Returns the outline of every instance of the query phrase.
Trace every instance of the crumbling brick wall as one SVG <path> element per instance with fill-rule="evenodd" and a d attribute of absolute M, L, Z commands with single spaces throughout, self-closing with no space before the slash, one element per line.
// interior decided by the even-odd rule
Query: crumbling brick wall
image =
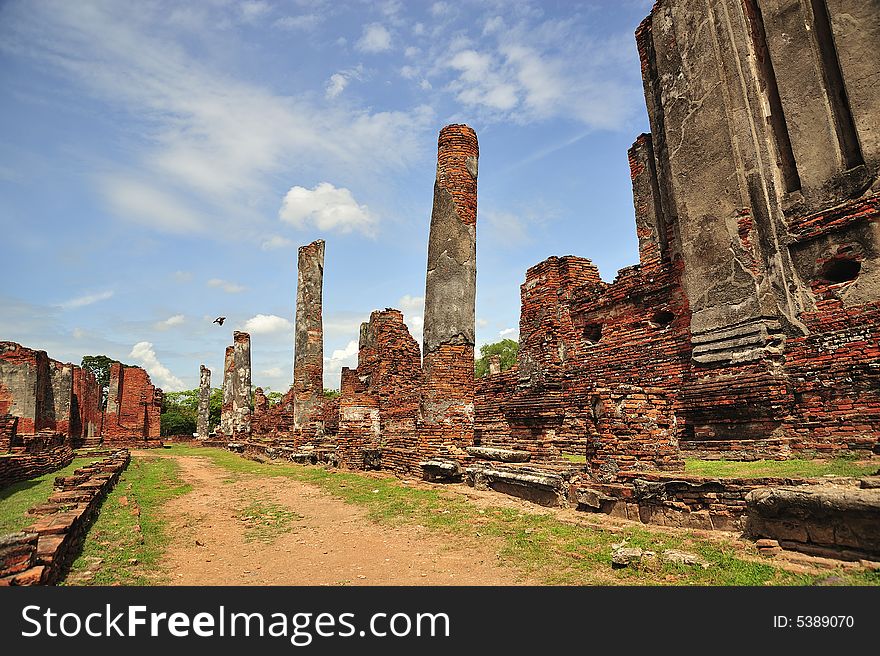
<path fill-rule="evenodd" d="M 0 414 L 11 414 L 18 417 L 17 435 L 33 435 L 42 430 L 50 430 L 65 436 L 71 436 L 71 411 L 73 407 L 73 379 L 75 367 L 70 364 L 61 363 L 49 358 L 45 351 L 32 350 L 14 342 L 0 342 Z"/>
<path fill-rule="evenodd" d="M 162 398 L 162 391 L 151 384 L 150 378 L 146 371 L 138 367 L 130 367 L 114 362 L 111 366 L 107 406 L 103 421 L 103 435 L 106 442 L 117 443 L 140 442 L 159 439 L 161 432 L 160 421 Z"/>
<path fill-rule="evenodd" d="M 102 422 L 103 418 L 102 403 L 102 389 L 93 371 L 79 367 L 73 367 L 73 410 L 71 420 L 71 435 L 77 444 L 85 439 L 98 438 L 102 433 Z"/>
<path fill-rule="evenodd" d="M 523 290 L 518 377 L 486 378 L 478 384 L 476 432 L 481 443 L 529 450 L 535 459 L 552 458 L 583 445 L 590 423 L 588 398 L 592 387 L 652 386 L 670 398 L 675 416 L 675 436 L 685 451 L 703 456 L 753 457 L 803 455 L 876 449 L 880 430 L 880 349 L 878 345 L 880 274 L 877 183 L 880 143 L 875 137 L 880 90 L 875 36 L 880 17 L 850 3 L 828 5 L 830 23 L 801 4 L 722 0 L 725 29 L 706 19 L 707 6 L 669 0 L 658 3 L 636 32 L 652 134 L 640 136 L 629 151 L 640 264 L 621 271 L 611 285 L 594 278 L 573 285 L 563 267 L 581 258 L 551 258 L 529 270 Z M 854 10 L 864 22 L 844 32 L 835 15 Z M 850 120 L 840 113 L 839 102 L 849 102 Z M 858 99 L 840 93 L 841 86 L 858 91 Z M 795 43 L 809 56 L 792 56 Z M 837 57 L 840 71 L 824 70 Z"/>
<path fill-rule="evenodd" d="M 400 311 L 391 308 L 371 313 L 370 321 L 361 326 L 358 366 L 354 371 L 344 367 L 338 401 L 338 439 L 341 463 L 347 466 L 359 468 L 364 466 L 364 450 L 381 449 L 382 466 L 399 472 L 412 471 L 416 466 L 419 456 L 416 428 L 419 408 L 419 390 L 421 381 L 420 350 L 417 343 L 410 334 Z"/>

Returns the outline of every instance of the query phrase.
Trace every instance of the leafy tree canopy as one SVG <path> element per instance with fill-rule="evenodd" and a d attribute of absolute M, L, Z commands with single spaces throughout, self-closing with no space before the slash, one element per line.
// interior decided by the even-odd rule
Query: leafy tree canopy
<path fill-rule="evenodd" d="M 489 362 L 490 356 L 497 355 L 501 356 L 501 370 L 504 371 L 509 369 L 517 363 L 517 358 L 519 346 L 518 342 L 510 339 L 501 340 L 503 341 L 485 345 L 480 348 L 480 353 L 481 357 L 475 360 L 475 377 L 480 378 L 486 376 L 489 371 Z"/>

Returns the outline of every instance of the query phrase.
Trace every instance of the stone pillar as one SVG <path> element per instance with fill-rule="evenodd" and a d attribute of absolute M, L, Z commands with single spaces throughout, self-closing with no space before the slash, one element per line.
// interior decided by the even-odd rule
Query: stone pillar
<path fill-rule="evenodd" d="M 234 338 L 233 421 L 233 430 L 235 434 L 242 433 L 249 434 L 251 429 L 251 370 L 250 337 L 248 333 L 235 331 Z"/>
<path fill-rule="evenodd" d="M 491 355 L 488 362 L 489 372 L 490 375 L 501 374 L 501 356 L 496 354 L 497 355 Z"/>
<path fill-rule="evenodd" d="M 473 439 L 475 311 L 476 279 L 476 231 L 478 144 L 474 130 L 465 125 L 448 125 L 441 130 L 438 141 L 438 160 L 428 250 L 423 339 L 424 350 L 422 395 L 420 405 L 420 415 L 423 423 L 442 425 L 453 429 L 448 433 L 459 446 L 467 446 Z"/>
<path fill-rule="evenodd" d="M 210 431 L 210 407 L 211 385 L 211 370 L 200 364 L 200 381 L 198 411 L 197 427 L 197 431 L 199 439 L 208 439 Z"/>
<path fill-rule="evenodd" d="M 224 375 L 222 391 L 222 401 L 220 430 L 224 435 L 229 436 L 233 435 L 233 408 L 234 386 L 235 371 L 234 346 L 227 346 L 225 351 L 224 368 Z"/>
<path fill-rule="evenodd" d="M 294 423 L 297 430 L 308 425 L 323 397 L 323 343 L 322 298 L 323 275 L 325 244 L 324 240 L 317 240 L 298 249 L 298 279 L 295 324 L 294 379 L 293 383 L 294 399 Z"/>

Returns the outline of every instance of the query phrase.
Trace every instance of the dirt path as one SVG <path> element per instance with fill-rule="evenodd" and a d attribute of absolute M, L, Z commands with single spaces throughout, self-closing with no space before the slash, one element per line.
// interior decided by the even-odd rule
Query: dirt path
<path fill-rule="evenodd" d="M 204 457 L 163 456 L 177 459 L 182 479 L 193 486 L 192 491 L 169 502 L 165 507 L 171 541 L 164 560 L 168 583 L 180 585 L 508 585 L 537 583 L 511 568 L 500 567 L 491 544 L 442 537 L 416 524 L 392 528 L 369 521 L 363 509 L 334 497 L 314 486 L 282 477 L 229 479 L 233 476 Z M 281 511 L 287 518 L 288 531 L 255 539 L 253 525 L 248 524 L 246 508 L 255 503 Z"/>

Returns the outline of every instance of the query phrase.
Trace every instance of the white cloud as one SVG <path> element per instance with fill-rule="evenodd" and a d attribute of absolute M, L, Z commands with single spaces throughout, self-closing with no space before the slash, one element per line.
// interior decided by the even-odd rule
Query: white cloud
<path fill-rule="evenodd" d="M 261 376 L 272 378 L 281 378 L 285 375 L 283 370 L 279 367 L 271 367 L 273 368 L 264 369 L 259 372 Z"/>
<path fill-rule="evenodd" d="M 329 358 L 324 357 L 324 383 L 326 387 L 338 389 L 340 380 L 341 371 L 343 367 L 356 368 L 359 348 L 358 340 L 350 340 L 343 349 L 338 349 L 334 350 Z"/>
<path fill-rule="evenodd" d="M 243 292 L 246 288 L 245 286 L 216 278 L 214 278 L 207 281 L 208 286 L 221 289 L 225 292 L 230 294 Z"/>
<path fill-rule="evenodd" d="M 481 318 L 477 318 L 475 322 L 477 328 L 484 328 L 488 326 L 489 322 L 486 320 Z"/>
<path fill-rule="evenodd" d="M 274 315 L 258 314 L 246 321 L 243 327 L 243 331 L 253 334 L 267 334 L 291 331 L 294 325 L 287 319 Z"/>
<path fill-rule="evenodd" d="M 265 239 L 261 244 L 261 249 L 265 251 L 273 250 L 283 248 L 289 246 L 293 243 L 290 239 L 277 235 L 273 235 Z"/>
<path fill-rule="evenodd" d="M 193 277 L 192 272 L 179 270 L 174 272 L 172 276 L 175 281 L 179 283 L 185 283 L 191 281 Z"/>
<path fill-rule="evenodd" d="M 518 338 L 519 329 L 511 327 L 503 329 L 499 332 L 499 337 L 502 339 L 510 339 L 517 340 Z"/>
<path fill-rule="evenodd" d="M 630 35 L 598 34 L 576 18 L 540 21 L 534 13 L 515 23 L 508 24 L 505 17 L 493 16 L 484 21 L 478 49 L 467 33 L 459 33 L 443 48 L 434 48 L 431 53 L 435 72 L 454 70 L 454 78 L 444 87 L 471 110 L 484 110 L 484 120 L 501 120 L 526 123 L 559 118 L 574 120 L 590 128 L 619 129 L 640 110 L 641 104 L 635 61 L 635 51 Z"/>
<path fill-rule="evenodd" d="M 491 55 L 470 50 L 463 50 L 452 57 L 448 65 L 460 72 L 458 80 L 450 86 L 457 91 L 457 99 L 467 105 L 483 105 L 496 110 L 511 110 L 519 103 L 518 88 L 498 68 Z"/>
<path fill-rule="evenodd" d="M 419 296 L 405 295 L 398 300 L 398 306 L 404 316 L 404 320 L 408 327 L 412 336 L 421 344 L 424 322 L 423 316 L 424 310 L 424 296 Z"/>
<path fill-rule="evenodd" d="M 172 374 L 172 372 L 159 361 L 153 348 L 153 344 L 149 342 L 143 341 L 134 345 L 128 357 L 133 359 L 141 364 L 151 377 L 153 383 L 160 387 L 165 391 L 182 391 L 185 387 L 183 381 Z"/>
<path fill-rule="evenodd" d="M 376 23 L 365 25 L 361 39 L 356 44 L 357 49 L 367 53 L 375 53 L 387 51 L 391 48 L 391 36 L 389 31 L 382 24 Z"/>
<path fill-rule="evenodd" d="M 102 292 L 76 297 L 60 303 L 59 306 L 64 309 L 74 309 L 91 305 L 98 302 L 110 299 L 115 293 L 111 290 Z"/>
<path fill-rule="evenodd" d="M 336 72 L 330 77 L 325 86 L 325 97 L 329 99 L 333 99 L 340 95 L 347 86 L 351 79 L 355 79 L 359 80 L 363 79 L 363 66 L 359 64 L 358 66 Z"/>
<path fill-rule="evenodd" d="M 323 231 L 334 230 L 344 234 L 355 230 L 369 236 L 373 234 L 378 220 L 370 211 L 367 206 L 358 204 L 347 188 L 337 188 L 326 182 L 322 182 L 313 189 L 295 186 L 290 189 L 284 198 L 279 214 L 280 219 L 298 228 L 304 228 L 310 224 Z"/>
<path fill-rule="evenodd" d="M 158 330 L 166 330 L 172 327 L 183 324 L 185 321 L 185 316 L 182 314 L 176 314 L 163 321 L 157 323 L 154 327 Z"/>
<path fill-rule="evenodd" d="M 325 96 L 331 99 L 337 97 L 344 90 L 348 83 L 348 79 L 340 73 L 334 73 L 329 79 L 325 88 Z"/>

